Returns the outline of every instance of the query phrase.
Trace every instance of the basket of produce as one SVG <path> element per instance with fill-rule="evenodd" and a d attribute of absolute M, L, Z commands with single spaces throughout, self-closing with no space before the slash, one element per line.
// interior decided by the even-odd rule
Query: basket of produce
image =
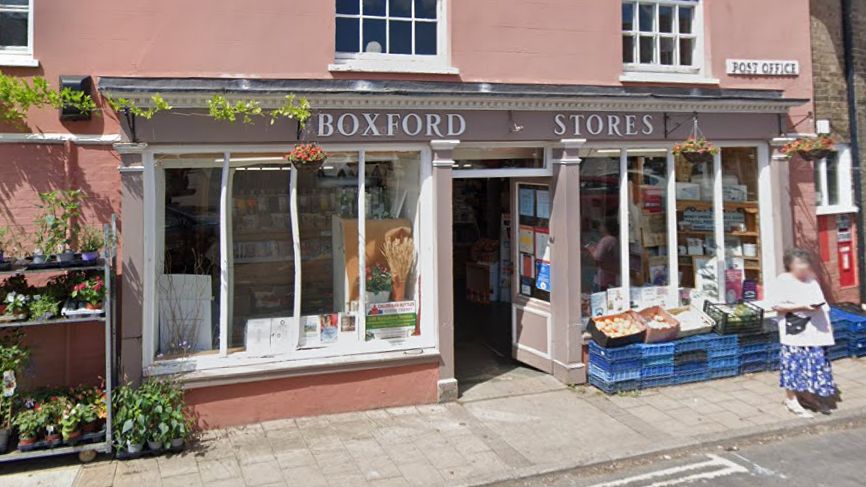
<path fill-rule="evenodd" d="M 669 309 L 669 313 L 675 317 L 680 325 L 678 337 L 680 338 L 709 333 L 715 325 L 715 321 L 709 316 L 698 308 L 691 306 Z"/>
<path fill-rule="evenodd" d="M 603 347 L 608 348 L 614 348 L 643 342 L 646 332 L 646 328 L 640 316 L 635 311 L 628 311 L 617 314 L 592 318 L 589 323 L 587 329 L 590 333 L 594 341 Z"/>
<path fill-rule="evenodd" d="M 677 338 L 680 328 L 680 322 L 660 306 L 653 306 L 642 310 L 638 313 L 643 319 L 646 325 L 645 343 L 657 343 L 673 341 Z"/>
<path fill-rule="evenodd" d="M 732 305 L 726 304 L 716 304 L 706 301 L 704 304 L 704 312 L 712 318 L 716 323 L 714 330 L 721 335 L 732 334 L 747 335 L 754 334 L 758 334 L 764 332 L 763 315 L 763 309 L 753 304 L 746 302 Z"/>

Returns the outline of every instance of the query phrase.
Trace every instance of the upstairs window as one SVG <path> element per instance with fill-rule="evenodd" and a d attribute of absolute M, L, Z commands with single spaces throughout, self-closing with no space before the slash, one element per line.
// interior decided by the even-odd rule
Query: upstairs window
<path fill-rule="evenodd" d="M 837 144 L 837 152 L 832 153 L 825 158 L 814 162 L 814 177 L 816 196 L 817 214 L 849 213 L 856 210 L 856 204 L 853 198 L 852 166 L 850 149 L 847 145 Z"/>
<path fill-rule="evenodd" d="M 32 0 L 0 0 L 0 65 L 25 66 L 35 66 L 36 62 L 32 60 L 33 42 L 32 14 L 33 10 Z"/>
<path fill-rule="evenodd" d="M 439 46 L 440 0 L 336 0 L 336 53 L 380 55 L 434 56 L 439 54 Z"/>
<path fill-rule="evenodd" d="M 624 1 L 622 5 L 622 50 L 623 62 L 627 70 L 675 72 L 698 72 L 702 62 L 699 49 L 700 39 L 700 4 L 698 0 L 642 0 L 640 1 Z"/>

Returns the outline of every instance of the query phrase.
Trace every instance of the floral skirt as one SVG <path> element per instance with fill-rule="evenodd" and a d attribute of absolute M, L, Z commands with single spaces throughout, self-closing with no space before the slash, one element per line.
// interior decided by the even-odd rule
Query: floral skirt
<path fill-rule="evenodd" d="M 781 352 L 780 385 L 783 389 L 811 393 L 823 397 L 833 396 L 836 392 L 836 387 L 833 378 L 831 366 L 825 355 L 823 347 L 814 346 L 808 347 L 782 345 Z"/>

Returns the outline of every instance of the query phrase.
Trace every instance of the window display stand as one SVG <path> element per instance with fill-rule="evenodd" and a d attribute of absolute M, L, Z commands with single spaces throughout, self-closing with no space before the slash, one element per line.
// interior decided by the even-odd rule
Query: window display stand
<path fill-rule="evenodd" d="M 0 463 L 78 453 L 81 462 L 93 461 L 97 453 L 111 453 L 113 440 L 112 421 L 112 391 L 115 369 L 113 347 L 115 336 L 114 322 L 115 314 L 114 297 L 115 299 L 114 277 L 116 270 L 116 216 L 112 215 L 110 225 L 104 225 L 104 237 L 105 245 L 100 259 L 90 266 L 78 261 L 66 266 L 38 269 L 18 268 L 0 273 L 0 277 L 52 273 L 56 274 L 80 271 L 102 271 L 107 291 L 103 303 L 103 311 L 101 315 L 84 317 L 0 323 L 0 328 L 22 328 L 25 332 L 38 326 L 57 325 L 73 326 L 77 324 L 92 323 L 102 323 L 104 330 L 105 362 L 105 385 L 106 417 L 103 431 L 83 436 L 78 444 L 33 450 L 24 452 L 15 450 L 0 455 Z"/>

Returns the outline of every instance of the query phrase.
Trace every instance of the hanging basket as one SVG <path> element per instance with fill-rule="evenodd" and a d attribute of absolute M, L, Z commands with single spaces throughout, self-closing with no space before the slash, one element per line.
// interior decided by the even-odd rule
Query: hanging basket
<path fill-rule="evenodd" d="M 799 150 L 795 152 L 798 156 L 806 161 L 815 161 L 823 159 L 829 156 L 833 151 L 829 149 L 814 149 L 810 150 Z"/>
<path fill-rule="evenodd" d="M 292 164 L 294 168 L 303 173 L 316 173 L 322 168 L 328 156 L 326 152 L 316 143 L 308 143 L 304 144 L 298 144 L 284 157 Z"/>
<path fill-rule="evenodd" d="M 317 162 L 307 162 L 301 163 L 297 162 L 293 162 L 292 165 L 299 173 L 308 174 L 313 174 L 318 172 L 324 165 L 324 160 Z"/>
<path fill-rule="evenodd" d="M 681 156 L 688 161 L 694 164 L 709 162 L 712 162 L 714 157 L 712 153 L 706 151 L 700 152 L 684 152 L 686 151 L 680 153 Z"/>

